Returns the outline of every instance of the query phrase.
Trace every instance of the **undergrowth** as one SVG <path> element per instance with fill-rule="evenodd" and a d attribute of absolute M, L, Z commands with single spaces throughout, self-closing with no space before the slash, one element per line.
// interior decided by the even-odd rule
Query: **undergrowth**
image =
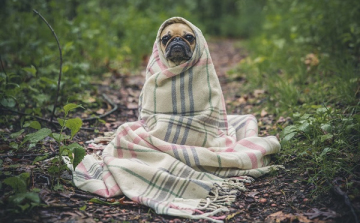
<path fill-rule="evenodd" d="M 359 165 L 360 155 L 360 69 L 359 65 L 360 51 L 360 17 L 356 12 L 360 7 L 360 3 L 355 1 L 345 2 L 339 0 L 329 1 L 322 0 L 314 2 L 269 0 L 262 12 L 265 18 L 256 35 L 241 44 L 250 51 L 250 56 L 241 61 L 237 67 L 231 71 L 230 75 L 234 78 L 243 77 L 246 81 L 245 89 L 261 88 L 267 90 L 267 112 L 274 114 L 278 117 L 290 117 L 291 121 L 284 124 L 275 126 L 280 134 L 282 149 L 277 158 L 278 163 L 293 166 L 297 166 L 300 173 L 306 175 L 309 183 L 314 185 L 314 195 L 319 195 L 330 192 L 335 179 L 340 178 L 344 183 L 344 188 L 352 198 L 359 196 L 360 191 L 352 184 L 350 179 L 360 179 L 360 169 Z"/>

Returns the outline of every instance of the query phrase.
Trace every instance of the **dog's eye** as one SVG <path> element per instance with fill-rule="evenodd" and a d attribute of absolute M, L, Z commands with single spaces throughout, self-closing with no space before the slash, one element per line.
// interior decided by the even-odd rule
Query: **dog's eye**
<path fill-rule="evenodd" d="M 195 38 L 195 37 L 189 34 L 185 36 L 186 40 L 187 40 L 191 43 Z"/>
<path fill-rule="evenodd" d="M 165 44 L 169 41 L 170 37 L 171 36 L 167 35 L 163 37 L 162 36 L 161 42 L 162 40 L 163 45 L 167 45 Z"/>

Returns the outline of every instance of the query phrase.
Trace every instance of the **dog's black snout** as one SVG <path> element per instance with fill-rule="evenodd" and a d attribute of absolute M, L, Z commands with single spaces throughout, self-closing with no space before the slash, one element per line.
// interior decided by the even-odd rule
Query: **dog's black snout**
<path fill-rule="evenodd" d="M 176 42 L 182 41 L 181 40 L 181 38 L 179 37 L 175 37 L 173 41 Z"/>

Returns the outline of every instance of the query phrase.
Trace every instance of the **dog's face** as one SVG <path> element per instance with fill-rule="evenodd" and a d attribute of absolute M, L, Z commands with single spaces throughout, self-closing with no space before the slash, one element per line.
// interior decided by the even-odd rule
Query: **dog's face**
<path fill-rule="evenodd" d="M 161 34 L 160 38 L 161 44 L 161 48 L 166 58 L 167 59 L 178 65 L 185 62 L 190 59 L 192 55 L 195 48 L 196 41 L 194 33 L 190 27 L 185 24 L 181 23 L 176 23 L 168 25 L 164 28 Z"/>

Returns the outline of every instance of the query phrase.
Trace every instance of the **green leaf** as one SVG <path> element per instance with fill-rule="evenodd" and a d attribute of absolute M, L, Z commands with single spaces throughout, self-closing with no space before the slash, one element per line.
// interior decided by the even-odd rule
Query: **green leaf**
<path fill-rule="evenodd" d="M 34 129 L 39 129 L 37 130 L 41 129 L 41 124 L 37 121 L 30 121 L 32 122 L 28 122 L 24 124 L 24 127 L 30 127 Z"/>
<path fill-rule="evenodd" d="M 17 143 L 13 142 L 12 142 L 8 145 L 13 149 L 18 149 L 19 147 L 19 145 Z"/>
<path fill-rule="evenodd" d="M 17 206 L 21 204 L 26 197 L 26 192 L 20 192 L 22 193 L 17 193 L 14 195 L 9 197 L 10 202 L 15 205 Z"/>
<path fill-rule="evenodd" d="M 26 130 L 22 129 L 21 130 L 15 133 L 10 134 L 10 137 L 13 138 L 17 138 Z"/>
<path fill-rule="evenodd" d="M 310 124 L 309 123 L 305 121 L 305 122 L 298 127 L 299 132 L 300 131 L 307 132 L 309 128 Z"/>
<path fill-rule="evenodd" d="M 84 148 L 77 143 L 73 143 L 66 147 L 72 152 L 74 156 L 73 161 L 73 167 L 75 171 L 76 166 L 81 162 L 86 154 L 86 152 Z"/>
<path fill-rule="evenodd" d="M 19 176 L 20 178 L 26 182 L 30 177 L 30 174 L 26 172 L 25 173 L 21 173 Z"/>
<path fill-rule="evenodd" d="M 85 211 L 87 207 L 87 205 L 85 205 L 79 208 L 80 211 Z"/>
<path fill-rule="evenodd" d="M 65 117 L 67 116 L 69 111 L 73 110 L 80 107 L 83 108 L 82 106 L 74 104 L 75 103 L 70 103 L 68 104 L 63 107 L 65 112 Z"/>
<path fill-rule="evenodd" d="M 332 151 L 332 148 L 327 147 L 325 148 L 324 149 L 320 155 L 320 157 L 322 157 L 328 153 L 328 152 Z"/>
<path fill-rule="evenodd" d="M 63 140 L 70 139 L 70 136 L 62 134 L 56 133 L 52 133 L 50 136 L 56 140 L 57 142 L 61 142 Z"/>
<path fill-rule="evenodd" d="M 32 163 L 33 164 L 34 164 L 39 161 L 45 160 L 48 156 L 48 154 L 47 154 L 43 156 L 37 156 Z"/>
<path fill-rule="evenodd" d="M 58 123 L 62 126 L 60 127 L 64 127 L 65 123 L 65 120 L 60 118 L 57 118 Z"/>
<path fill-rule="evenodd" d="M 15 106 L 16 104 L 15 100 L 12 98 L 3 98 L 1 101 L 1 103 L 4 107 L 11 108 Z"/>
<path fill-rule="evenodd" d="M 302 115 L 300 119 L 302 120 L 306 120 L 310 118 L 312 116 L 309 114 L 306 114 Z"/>
<path fill-rule="evenodd" d="M 20 86 L 18 84 L 14 83 L 7 83 L 6 87 L 7 85 L 7 87 L 10 86 L 14 86 L 16 88 L 20 88 Z"/>
<path fill-rule="evenodd" d="M 89 200 L 91 201 L 90 202 L 94 203 L 103 204 L 113 205 L 117 205 L 121 204 L 121 203 L 117 201 L 110 203 L 112 202 L 107 202 L 99 199 L 97 198 L 93 198 Z"/>
<path fill-rule="evenodd" d="M 31 67 L 29 67 L 23 68 L 24 71 L 29 72 L 35 76 L 36 74 L 36 69 L 32 64 Z"/>
<path fill-rule="evenodd" d="M 323 142 L 334 137 L 333 136 L 332 134 L 327 134 L 325 135 L 320 136 L 320 141 Z"/>
<path fill-rule="evenodd" d="M 18 204 L 17 206 L 20 207 L 22 212 L 23 212 L 30 208 L 32 206 L 28 203 L 26 203 L 23 205 Z"/>
<path fill-rule="evenodd" d="M 61 184 L 57 184 L 52 188 L 56 191 L 63 191 L 64 189 L 63 185 Z"/>
<path fill-rule="evenodd" d="M 23 142 L 20 144 L 23 144 L 28 141 L 31 143 L 36 143 L 45 138 L 45 137 L 50 135 L 51 134 L 51 130 L 47 128 L 43 128 L 37 131 L 37 132 L 26 135 Z"/>
<path fill-rule="evenodd" d="M 327 132 L 331 132 L 332 130 L 332 128 L 330 124 L 323 124 L 319 127 L 321 127 L 321 129 Z"/>
<path fill-rule="evenodd" d="M 15 177 L 10 177 L 5 179 L 3 182 L 4 183 L 12 187 L 16 194 L 17 193 L 22 193 L 26 192 L 27 186 L 25 181 L 19 177 L 17 176 L 13 176 Z"/>
<path fill-rule="evenodd" d="M 30 200 L 32 202 L 36 203 L 40 203 L 41 201 L 39 195 L 35 192 L 27 192 L 26 194 L 26 198 Z"/>
<path fill-rule="evenodd" d="M 51 166 L 46 170 L 50 173 L 50 174 L 55 175 L 59 173 L 59 168 L 57 166 L 53 165 Z"/>
<path fill-rule="evenodd" d="M 292 132 L 286 135 L 286 136 L 282 138 L 282 141 L 286 142 L 291 140 L 296 134 L 296 132 Z"/>
<path fill-rule="evenodd" d="M 316 111 L 316 113 L 321 114 L 325 113 L 329 110 L 327 108 L 321 107 L 322 108 L 318 108 Z"/>
<path fill-rule="evenodd" d="M 285 127 L 281 133 L 281 136 L 284 137 L 289 134 L 293 132 L 296 132 L 297 131 L 297 127 L 295 125 L 291 125 L 286 127 Z"/>
<path fill-rule="evenodd" d="M 71 131 L 71 139 L 73 138 L 75 134 L 79 131 L 82 125 L 83 124 L 81 119 L 77 117 L 77 118 L 67 120 L 65 124 L 65 126 L 69 128 Z"/>

